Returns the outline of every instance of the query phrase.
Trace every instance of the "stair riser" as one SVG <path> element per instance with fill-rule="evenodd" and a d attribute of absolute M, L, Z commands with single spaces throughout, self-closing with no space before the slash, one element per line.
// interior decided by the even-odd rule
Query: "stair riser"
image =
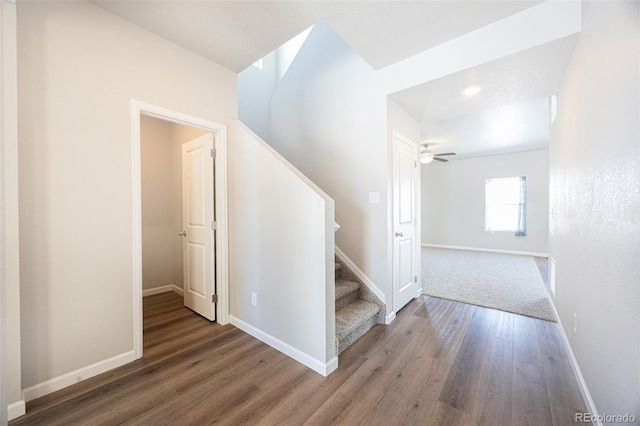
<path fill-rule="evenodd" d="M 358 299 L 359 293 L 358 291 L 354 291 L 340 298 L 335 301 L 335 311 L 337 312 L 338 310 L 343 308 L 352 303 Z"/>
<path fill-rule="evenodd" d="M 336 340 L 336 350 L 338 355 L 342 353 L 346 349 L 376 325 L 376 320 L 375 316 L 373 316 L 350 333 L 342 338 Z"/>

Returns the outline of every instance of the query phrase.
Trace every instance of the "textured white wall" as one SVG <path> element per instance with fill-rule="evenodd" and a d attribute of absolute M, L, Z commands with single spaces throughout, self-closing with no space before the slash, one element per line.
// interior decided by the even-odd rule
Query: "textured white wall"
<path fill-rule="evenodd" d="M 548 150 L 534 151 L 458 160 L 442 163 L 434 162 L 421 166 L 422 176 L 422 243 L 480 248 L 543 253 L 548 253 L 548 213 L 549 187 Z M 515 176 L 527 176 L 527 235 L 523 237 L 516 237 L 513 232 L 498 232 L 489 235 L 484 232 L 485 196 L 484 187 L 486 178 L 510 177 Z"/>
<path fill-rule="evenodd" d="M 558 98 L 558 116 L 552 128 L 550 147 L 550 177 L 551 207 L 555 213 L 550 224 L 550 255 L 556 260 L 557 290 L 554 300 L 577 361 L 599 412 L 610 414 L 634 414 L 640 420 L 640 193 L 640 65 L 640 2 L 583 2 L 583 27 Z M 578 333 L 573 332 L 573 313 L 578 315 Z"/>
<path fill-rule="evenodd" d="M 87 2 L 18 2 L 19 144 L 22 342 L 22 380 L 26 388 L 133 350 L 133 263 L 131 107 L 132 98 L 217 122 L 224 122 L 237 112 L 237 75 L 217 65 L 125 21 Z"/>
<path fill-rule="evenodd" d="M 280 83 L 271 101 L 271 145 L 334 199 L 336 207 L 336 221 L 342 226 L 336 235 L 337 246 L 384 292 L 390 297 L 391 285 L 388 266 L 387 181 L 386 95 L 382 93 L 375 71 L 332 30 L 325 23 L 318 23 L 314 27 L 291 67 Z M 380 192 L 381 204 L 368 204 L 368 192 Z"/>

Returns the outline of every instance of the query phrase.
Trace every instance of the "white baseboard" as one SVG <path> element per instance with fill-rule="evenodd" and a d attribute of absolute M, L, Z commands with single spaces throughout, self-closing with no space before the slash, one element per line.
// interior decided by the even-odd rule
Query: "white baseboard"
<path fill-rule="evenodd" d="M 116 368 L 134 360 L 134 351 L 130 351 L 79 369 L 62 375 L 30 387 L 23 390 L 23 399 L 27 402 L 87 379 Z"/>
<path fill-rule="evenodd" d="M 392 311 L 392 312 L 388 314 L 385 318 L 385 325 L 389 325 L 390 324 L 394 321 L 396 317 L 396 313 Z"/>
<path fill-rule="evenodd" d="M 26 404 L 24 400 L 20 400 L 11 404 L 7 407 L 7 412 L 9 422 L 10 421 L 26 414 Z"/>
<path fill-rule="evenodd" d="M 338 368 L 338 358 L 337 356 L 324 363 L 271 335 L 231 315 L 229 315 L 230 323 L 250 335 L 258 339 L 277 350 L 299 362 L 320 374 L 326 377 Z"/>
<path fill-rule="evenodd" d="M 338 356 L 335 356 L 327 362 L 325 370 L 326 374 L 319 373 L 326 377 L 336 370 L 337 370 L 338 366 Z"/>
<path fill-rule="evenodd" d="M 171 284 L 172 285 L 167 285 L 159 287 L 143 290 L 142 295 L 143 293 L 143 297 L 172 291 L 182 296 L 184 292 L 183 293 L 183 289 L 175 285 Z"/>
<path fill-rule="evenodd" d="M 510 254 L 523 255 L 541 257 L 549 257 L 549 253 L 521 251 L 506 250 L 486 248 L 482 248 L 461 246 L 443 245 L 437 244 L 431 244 L 423 243 L 422 247 L 442 248 L 447 249 L 452 249 L 472 251 L 487 252 L 499 253 Z"/>
<path fill-rule="evenodd" d="M 551 305 L 558 322 L 564 346 L 569 356 L 572 369 L 577 381 L 584 401 L 586 405 L 587 410 L 592 414 L 592 418 L 599 418 L 598 413 L 593 400 L 589 391 L 574 354 L 559 315 L 556 308 L 555 303 L 552 297 L 550 297 Z M 602 426 L 602 422 L 597 421 L 597 426 Z"/>
<path fill-rule="evenodd" d="M 356 276 L 378 297 L 383 304 L 387 305 L 386 298 L 384 294 L 355 264 L 336 246 L 335 249 L 335 253 Z"/>

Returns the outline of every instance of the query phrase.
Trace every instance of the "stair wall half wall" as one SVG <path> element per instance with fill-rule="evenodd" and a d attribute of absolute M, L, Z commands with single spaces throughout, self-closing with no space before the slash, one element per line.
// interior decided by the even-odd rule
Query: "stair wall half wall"
<path fill-rule="evenodd" d="M 254 133 L 236 119 L 228 122 L 229 142 L 229 200 L 230 322 L 250 334 L 323 375 L 327 375 L 337 367 L 335 344 L 335 262 L 334 201 Z"/>

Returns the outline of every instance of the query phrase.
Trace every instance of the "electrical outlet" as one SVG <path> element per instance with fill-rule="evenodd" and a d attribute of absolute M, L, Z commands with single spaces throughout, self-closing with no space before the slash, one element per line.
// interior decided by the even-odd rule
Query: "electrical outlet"
<path fill-rule="evenodd" d="M 251 294 L 251 302 L 252 306 L 256 307 L 257 305 L 257 293 L 253 292 Z"/>
<path fill-rule="evenodd" d="M 578 334 L 578 317 L 576 313 L 573 314 L 574 318 L 573 327 L 574 333 Z"/>

